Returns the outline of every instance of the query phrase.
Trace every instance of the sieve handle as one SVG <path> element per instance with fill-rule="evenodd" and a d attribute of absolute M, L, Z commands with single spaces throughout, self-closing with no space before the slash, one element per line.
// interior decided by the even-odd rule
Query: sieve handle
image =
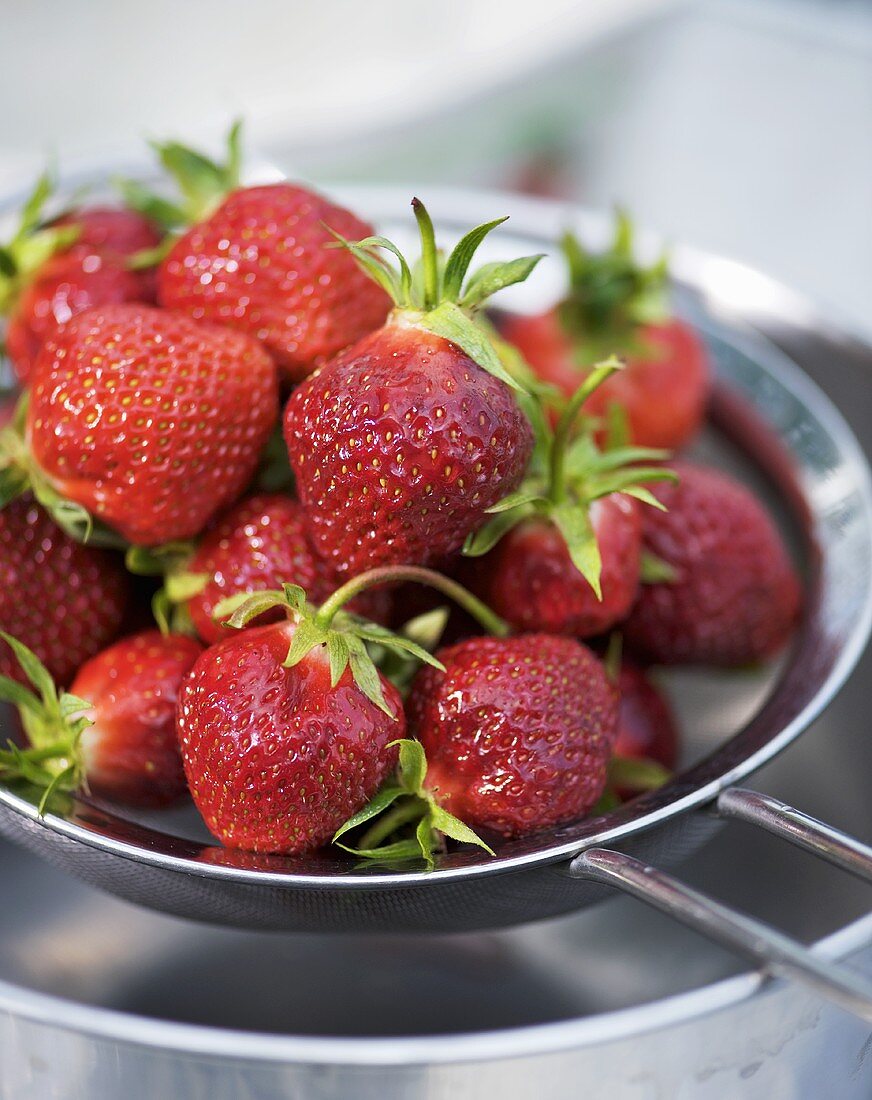
<path fill-rule="evenodd" d="M 731 788 L 721 793 L 716 804 L 717 814 L 723 818 L 739 820 L 754 824 L 828 861 L 866 881 L 872 882 L 872 848 L 779 800 L 768 795 L 741 788 Z"/>
<path fill-rule="evenodd" d="M 781 932 L 756 919 L 735 910 L 630 855 L 608 849 L 593 848 L 579 854 L 570 862 L 570 875 L 608 885 L 636 897 L 710 939 L 761 965 L 768 975 L 800 981 L 825 998 L 872 1024 L 872 983 L 857 973 L 827 961 Z M 717 806 L 720 814 L 756 823 L 866 878 L 872 877 L 872 849 L 787 806 L 788 814 L 782 815 L 780 802 L 752 792 L 737 790 L 723 793 Z"/>

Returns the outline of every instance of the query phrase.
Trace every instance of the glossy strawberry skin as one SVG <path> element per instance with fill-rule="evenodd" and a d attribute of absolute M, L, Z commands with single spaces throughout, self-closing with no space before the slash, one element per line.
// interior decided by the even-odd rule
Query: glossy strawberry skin
<path fill-rule="evenodd" d="M 53 226 L 76 225 L 79 231 L 75 244 L 129 258 L 135 253 L 156 247 L 161 241 L 161 233 L 143 214 L 122 207 L 93 206 L 77 208 L 52 221 Z"/>
<path fill-rule="evenodd" d="M 505 535 L 493 550 L 480 559 L 473 559 L 467 578 L 476 592 L 517 631 L 537 631 L 583 637 L 599 634 L 623 620 L 631 610 L 639 590 L 641 541 L 641 521 L 639 505 L 625 494 L 614 494 L 593 503 L 590 516 L 598 539 L 602 560 L 602 601 L 573 564 L 562 536 L 552 523 L 542 518 L 524 521 Z"/>
<path fill-rule="evenodd" d="M 39 467 L 61 495 L 82 505 L 134 544 L 149 545 L 197 536 L 209 519 L 238 496 L 251 477 L 277 415 L 277 382 L 273 363 L 257 343 L 237 333 L 196 323 L 149 307 L 126 305 L 93 310 L 76 317 L 47 343 L 40 354 L 34 376 L 27 425 L 28 442 Z"/>
<path fill-rule="evenodd" d="M 186 570 L 193 574 L 207 574 L 210 579 L 203 589 L 186 604 L 195 628 L 202 641 L 212 644 L 227 636 L 228 628 L 212 619 L 214 608 L 221 600 L 238 593 L 279 588 L 286 583 L 302 586 L 311 603 L 321 603 L 336 587 L 312 548 L 307 521 L 299 503 L 285 495 L 264 493 L 245 498 L 222 514 L 203 535 Z M 381 588 L 363 594 L 349 605 L 349 609 L 379 621 L 385 618 L 388 594 Z M 253 620 L 258 626 L 280 620 L 285 614 L 278 608 Z"/>
<path fill-rule="evenodd" d="M 95 250 L 85 245 L 75 245 L 70 249 L 49 259 L 25 288 L 8 320 L 6 342 L 9 358 L 21 384 L 29 384 L 38 354 L 45 342 L 74 316 L 92 308 L 144 300 L 148 297 L 142 280 L 137 274 L 126 269 L 121 259 Z"/>
<path fill-rule="evenodd" d="M 285 412 L 284 430 L 300 500 L 310 519 L 315 546 L 337 576 L 349 576 L 377 565 L 437 562 L 460 547 L 469 531 L 479 525 L 486 510 L 519 484 L 532 450 L 532 431 L 509 389 L 446 340 L 416 328 L 387 325 L 336 358 L 292 393 Z"/>
<path fill-rule="evenodd" d="M 76 543 L 64 533 L 28 495 L 12 501 L 0 513 L 0 627 L 34 651 L 60 686 L 69 686 L 77 668 L 115 638 L 121 628 L 128 597 L 128 581 L 120 559 L 113 553 Z M 0 654 L 0 674 L 24 682 L 21 670 L 10 649 L 4 645 Z"/>
<path fill-rule="evenodd" d="M 678 575 L 672 583 L 644 585 L 626 626 L 626 637 L 633 650 L 648 661 L 671 664 L 685 663 L 739 666 L 772 657 L 787 641 L 800 613 L 800 585 L 777 528 L 758 500 L 746 488 L 721 472 L 680 462 L 674 466 L 680 483 L 656 487 L 655 493 L 669 511 L 646 510 L 643 519 L 643 540 L 650 551 L 673 567 Z"/>
<path fill-rule="evenodd" d="M 388 744 L 405 733 L 400 695 L 383 679 L 385 697 L 397 718 L 389 717 L 366 698 L 347 670 L 335 688 L 331 687 L 329 664 L 324 650 L 314 650 L 292 669 L 282 667 L 295 627 L 287 622 L 249 629 L 204 651 L 184 683 L 178 705 L 178 725 L 184 763 L 191 793 L 209 829 L 228 847 L 270 853 L 298 854 L 313 850 L 329 841 L 336 829 L 373 796 L 396 763 L 396 750 Z"/>
<path fill-rule="evenodd" d="M 632 439 L 637 445 L 674 450 L 683 446 L 697 433 L 704 419 L 710 384 L 710 371 L 702 342 L 690 327 L 675 318 L 661 324 L 645 326 L 638 334 L 638 342 L 647 350 L 627 353 L 625 369 L 605 381 L 585 402 L 585 411 L 591 416 L 604 416 L 612 403 L 622 406 L 626 413 Z M 562 328 L 554 310 L 532 317 L 511 317 L 501 327 L 506 339 L 517 346 L 538 376 L 554 385 L 568 397 L 577 389 L 584 376 L 577 363 L 571 338 Z M 624 354 L 619 346 L 614 352 Z"/>
<path fill-rule="evenodd" d="M 133 805 L 156 806 L 172 803 L 187 790 L 176 731 L 176 704 L 180 685 L 203 649 L 195 639 L 179 635 L 164 636 L 154 629 L 122 639 L 85 663 L 79 670 L 70 691 L 93 705 L 88 715 L 94 723 L 81 736 L 87 786 L 95 794 Z"/>
<path fill-rule="evenodd" d="M 473 828 L 488 829 L 509 837 L 523 836 L 583 817 L 602 795 L 617 726 L 617 695 L 599 661 L 584 645 L 572 639 L 540 634 L 504 638 L 473 638 L 436 653 L 446 672 L 425 666 L 416 677 L 406 706 L 410 732 L 422 741 L 428 760 L 427 785 L 443 806 Z"/>
<path fill-rule="evenodd" d="M 325 225 L 351 241 L 372 235 L 372 228 L 347 211 L 308 189 L 288 183 L 239 189 L 231 193 L 214 213 L 179 239 L 158 271 L 158 299 L 166 308 L 182 310 L 193 317 L 238 329 L 262 341 L 286 377 L 297 382 L 328 359 L 382 324 L 391 306 L 387 295 L 359 269 L 348 251 L 328 246 L 336 241 Z"/>
<path fill-rule="evenodd" d="M 671 772 L 676 767 L 679 748 L 679 736 L 673 715 L 666 699 L 639 667 L 624 660 L 620 671 L 618 683 L 620 696 L 618 733 L 614 748 L 615 755 L 624 758 L 653 760 Z"/>

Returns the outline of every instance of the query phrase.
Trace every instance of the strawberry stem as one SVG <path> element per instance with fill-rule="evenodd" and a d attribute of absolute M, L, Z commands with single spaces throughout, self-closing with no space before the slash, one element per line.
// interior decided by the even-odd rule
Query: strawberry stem
<path fill-rule="evenodd" d="M 411 203 L 418 224 L 422 245 L 422 259 L 424 302 L 425 312 L 434 309 L 439 301 L 439 275 L 438 254 L 433 223 L 423 203 L 416 196 Z"/>
<path fill-rule="evenodd" d="M 413 821 L 419 820 L 422 814 L 422 807 L 426 808 L 426 804 L 420 798 L 414 797 L 402 803 L 380 817 L 376 821 L 363 835 L 357 844 L 360 849 L 375 849 L 394 832 L 403 825 Z"/>
<path fill-rule="evenodd" d="M 415 566 L 384 566 L 369 570 L 348 581 L 335 591 L 321 606 L 315 614 L 314 621 L 322 629 L 327 629 L 338 611 L 346 604 L 364 591 L 382 584 L 404 582 L 420 583 L 442 592 L 475 618 L 490 634 L 501 637 L 507 636 L 510 632 L 509 625 L 480 600 L 456 581 L 427 568 Z"/>
<path fill-rule="evenodd" d="M 565 468 L 566 452 L 572 427 L 582 406 L 589 396 L 610 376 L 624 367 L 620 360 L 613 356 L 594 368 L 569 400 L 557 424 L 551 446 L 550 461 L 549 498 L 556 503 L 566 500 L 566 472 Z"/>

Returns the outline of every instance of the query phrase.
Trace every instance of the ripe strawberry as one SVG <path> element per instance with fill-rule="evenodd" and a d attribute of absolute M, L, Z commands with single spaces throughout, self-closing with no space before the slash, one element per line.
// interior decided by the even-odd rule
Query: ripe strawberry
<path fill-rule="evenodd" d="M 262 341 L 287 379 L 298 382 L 331 357 L 382 324 L 391 305 L 382 289 L 365 278 L 347 253 L 324 247 L 333 240 L 330 230 L 351 238 L 366 237 L 372 228 L 348 211 L 306 187 L 288 183 L 238 188 L 238 131 L 236 127 L 229 138 L 228 167 L 222 167 L 174 143 L 157 147 L 166 168 L 177 178 L 184 193 L 197 201 L 178 212 L 179 221 L 195 223 L 174 244 L 158 270 L 158 295 L 162 306 L 186 312 L 190 317 L 232 327 Z"/>
<path fill-rule="evenodd" d="M 739 666 L 770 657 L 786 643 L 800 610 L 800 584 L 778 531 L 758 500 L 743 486 L 717 471 L 683 462 L 676 467 L 680 482 L 656 490 L 667 511 L 645 513 L 643 532 L 647 549 L 673 571 L 672 580 L 644 586 L 626 626 L 626 639 L 635 651 L 651 661 L 666 663 L 703 663 L 724 666 Z"/>
<path fill-rule="evenodd" d="M 137 212 L 103 207 L 85 208 L 67 213 L 46 226 L 41 224 L 42 211 L 53 187 L 45 175 L 39 180 L 24 209 L 19 227 L 9 244 L 0 249 L 0 310 L 7 315 L 6 350 L 19 381 L 28 383 L 37 354 L 45 341 L 73 316 L 93 307 L 128 302 L 153 300 L 154 292 L 149 275 L 127 269 L 126 260 L 135 251 L 155 246 L 160 238 L 152 225 Z"/>
<path fill-rule="evenodd" d="M 72 694 L 91 703 L 84 715 L 93 723 L 82 731 L 80 748 L 83 773 L 90 791 L 129 804 L 158 805 L 172 802 L 185 792 L 186 785 L 176 731 L 176 703 L 180 685 L 203 649 L 193 638 L 150 630 L 124 638 L 85 663 L 80 669 L 70 689 Z"/>
<path fill-rule="evenodd" d="M 128 584 L 120 559 L 108 551 L 78 544 L 60 529 L 29 495 L 14 500 L 0 512 L 0 628 L 18 639 L 35 652 L 55 681 L 68 685 L 78 667 L 109 643 L 119 633 L 127 604 Z M 18 679 L 22 675 L 6 646 L 0 652 L 0 674 Z"/>
<path fill-rule="evenodd" d="M 101 252 L 128 258 L 138 253 L 155 248 L 160 244 L 161 235 L 156 225 L 141 213 L 127 208 L 97 205 L 76 208 L 51 221 L 51 227 L 74 226 L 78 229 L 76 243 Z"/>
<path fill-rule="evenodd" d="M 326 598 L 334 587 L 312 548 L 305 517 L 299 504 L 287 496 L 279 494 L 256 494 L 238 502 L 216 519 L 204 533 L 197 546 L 179 569 L 167 573 L 165 591 L 172 602 L 184 602 L 197 635 L 210 644 L 227 637 L 227 628 L 212 617 L 216 606 L 229 596 L 266 589 L 276 589 L 285 583 L 300 585 L 316 602 Z M 362 595 L 354 606 L 362 614 L 379 619 L 386 613 L 387 594 L 383 589 Z M 259 625 L 284 618 L 280 608 L 257 617 Z"/>
<path fill-rule="evenodd" d="M 551 438 L 542 415 L 539 426 L 544 453 L 540 450 L 521 489 L 490 509 L 494 516 L 467 540 L 464 553 L 479 560 L 462 575 L 471 588 L 518 631 L 541 631 L 585 637 L 601 633 L 627 617 L 639 589 L 641 565 L 641 522 L 637 499 L 660 507 L 642 483 L 675 476 L 661 466 L 635 465 L 639 460 L 660 461 L 666 453 L 632 446 L 599 451 L 589 432 L 570 442 L 572 426 L 583 403 L 621 367 L 612 359 L 594 369 L 570 400 Z"/>
<path fill-rule="evenodd" d="M 186 790 L 176 732 L 176 698 L 181 681 L 194 662 L 202 647 L 189 637 L 165 637 L 155 630 L 123 639 L 86 662 L 79 671 L 70 692 L 59 694 L 49 673 L 30 649 L 8 634 L 0 632 L 19 664 L 18 682 L 0 677 L 0 698 L 17 704 L 29 744 L 26 748 L 0 752 L 0 775 L 5 779 L 24 779 L 47 790 L 44 803 L 53 789 L 83 790 L 129 804 L 155 806 L 172 802 Z M 29 682 L 35 690 L 21 686 Z"/>
<path fill-rule="evenodd" d="M 557 307 L 537 316 L 507 318 L 502 326 L 503 335 L 518 348 L 537 375 L 570 397 L 591 363 L 605 354 L 616 353 L 626 359 L 627 369 L 604 384 L 592 398 L 586 411 L 593 416 L 605 416 L 613 403 L 625 410 L 633 443 L 644 446 L 677 450 L 695 434 L 703 421 L 709 388 L 709 369 L 702 341 L 689 326 L 667 315 L 665 297 L 667 271 L 663 261 L 647 269 L 638 266 L 632 255 L 632 229 L 626 216 L 619 214 L 612 249 L 601 255 L 590 255 L 571 234 L 562 242 L 570 274 L 570 294 Z"/>
<path fill-rule="evenodd" d="M 504 631 L 508 627 L 452 580 L 417 567 L 375 569 L 345 583 L 317 608 L 308 603 L 305 591 L 298 586 L 231 597 L 217 608 L 220 615 L 232 613 L 228 625 L 241 629 L 264 613 L 280 607 L 290 620 L 231 635 L 201 655 L 182 690 L 178 712 L 182 751 L 191 792 L 209 828 L 228 846 L 263 852 L 301 853 L 313 849 L 378 812 L 406 790 L 402 786 L 376 792 L 397 761 L 396 741 L 402 743 L 405 721 L 399 692 L 376 667 L 365 645 L 375 643 L 380 658 L 439 664 L 428 652 L 408 637 L 399 636 L 342 608 L 377 585 L 407 581 L 432 584 L 479 617 L 485 627 Z M 469 829 L 434 807 L 440 830 L 478 843 Z M 414 849 L 430 854 L 420 828 Z"/>
<path fill-rule="evenodd" d="M 532 449 L 532 432 L 511 391 L 512 382 L 483 331 L 469 315 L 494 290 L 525 278 L 539 257 L 485 267 L 462 286 L 474 250 L 495 222 L 472 231 L 457 246 L 441 271 L 438 263 L 432 224 L 421 203 L 413 200 L 423 242 L 422 279 L 413 279 L 404 258 L 399 274 L 374 251 L 379 241 L 343 242 L 360 264 L 392 293 L 397 305 L 387 324 L 335 358 L 293 392 L 285 411 L 285 436 L 301 502 L 309 518 L 317 551 L 338 577 L 347 576 L 378 564 L 436 562 L 460 547 L 469 530 L 479 524 L 486 509 L 519 484 Z"/>
<path fill-rule="evenodd" d="M 144 294 L 141 280 L 135 273 L 126 269 L 122 261 L 102 254 L 84 246 L 75 246 L 48 259 L 22 290 L 9 317 L 6 335 L 7 351 L 20 383 L 30 383 L 38 353 L 47 341 L 72 317 L 93 308 L 143 300 Z"/>
<path fill-rule="evenodd" d="M 614 747 L 615 756 L 635 760 L 655 761 L 668 771 L 673 771 L 677 763 L 679 747 L 678 730 L 670 708 L 664 696 L 638 666 L 624 661 L 619 672 L 618 685 L 620 698 L 617 737 Z"/>
<path fill-rule="evenodd" d="M 178 710 L 178 725 L 185 768 L 192 795 L 209 829 L 226 845 L 254 851 L 296 854 L 315 849 L 331 838 L 339 826 L 373 796 L 397 760 L 392 742 L 403 735 L 405 725 L 400 697 L 393 685 L 377 672 L 362 643 L 367 629 L 342 613 L 325 620 L 306 605 L 302 589 L 288 587 L 285 592 L 254 594 L 239 607 L 230 623 L 241 626 L 270 608 L 281 606 L 292 612 L 292 620 L 246 630 L 219 642 L 200 657 L 182 688 Z M 379 632 L 383 645 L 391 637 L 386 630 Z"/>
<path fill-rule="evenodd" d="M 256 342 L 227 330 L 206 326 L 145 306 L 124 305 L 89 311 L 74 318 L 43 348 L 36 368 L 25 430 L 31 455 L 7 455 L 6 480 L 23 485 L 22 462 L 41 500 L 61 497 L 77 506 L 79 520 L 92 513 L 134 544 L 153 545 L 197 535 L 211 517 L 237 497 L 250 479 L 277 415 L 277 385 L 274 364 Z M 75 510 L 62 503 L 56 513 L 75 520 Z"/>
<path fill-rule="evenodd" d="M 508 837 L 522 836 L 583 817 L 594 806 L 605 788 L 607 766 L 617 731 L 617 696 L 599 660 L 578 641 L 541 634 L 514 637 L 470 639 L 435 654 L 445 669 L 423 668 L 414 681 L 406 707 L 410 731 L 420 740 L 429 762 L 425 785 L 442 806 L 470 826 L 492 830 Z"/>

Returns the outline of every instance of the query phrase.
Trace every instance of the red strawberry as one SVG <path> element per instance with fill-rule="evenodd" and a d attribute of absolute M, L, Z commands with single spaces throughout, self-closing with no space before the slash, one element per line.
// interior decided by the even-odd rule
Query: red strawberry
<path fill-rule="evenodd" d="M 633 258 L 631 226 L 625 216 L 619 214 L 613 248 L 602 255 L 589 255 L 575 238 L 568 234 L 563 245 L 570 272 L 570 295 L 555 308 L 537 316 L 507 318 L 502 327 L 503 335 L 520 350 L 527 362 L 543 380 L 554 385 L 568 397 L 576 390 L 590 363 L 605 354 L 617 353 L 626 359 L 627 369 L 607 382 L 591 398 L 586 411 L 593 416 L 605 416 L 613 403 L 625 410 L 633 442 L 643 446 L 672 449 L 681 447 L 696 433 L 704 417 L 709 388 L 709 369 L 703 343 L 690 327 L 665 313 L 666 266 L 662 261 L 649 269 L 640 268 Z"/>
<path fill-rule="evenodd" d="M 160 239 L 151 223 L 134 211 L 102 207 L 84 208 L 69 212 L 47 225 L 41 223 L 44 206 L 54 186 L 47 176 L 42 176 L 25 204 L 17 231 L 10 242 L 0 250 L 0 310 L 7 315 L 6 349 L 20 382 L 28 383 L 37 354 L 45 341 L 75 314 L 96 306 L 154 299 L 150 275 L 129 270 L 125 261 L 134 251 L 154 247 Z"/>
<path fill-rule="evenodd" d="M 85 779 L 92 792 L 130 804 L 159 805 L 173 801 L 187 790 L 176 731 L 176 702 L 181 683 L 203 649 L 196 640 L 178 635 L 165 636 L 153 629 L 122 639 L 83 665 L 69 690 L 92 705 L 85 713 L 92 723 L 81 734 L 81 757 Z"/>
<path fill-rule="evenodd" d="M 98 252 L 86 246 L 76 245 L 48 259 L 23 289 L 8 320 L 6 336 L 7 351 L 19 381 L 26 385 L 30 380 L 38 354 L 47 340 L 57 333 L 58 328 L 75 316 L 94 307 L 139 301 L 145 296 L 141 280 L 137 274 L 126 269 L 122 260 Z"/>
<path fill-rule="evenodd" d="M 178 240 L 158 270 L 158 293 L 162 306 L 187 312 L 192 318 L 230 326 L 261 340 L 286 376 L 295 382 L 307 376 L 319 365 L 382 324 L 391 305 L 384 291 L 366 278 L 346 251 L 324 247 L 333 240 L 328 228 L 354 239 L 370 235 L 371 227 L 309 189 L 287 183 L 237 189 L 206 220 L 195 225 Z"/>
<path fill-rule="evenodd" d="M 514 261 L 462 285 L 474 248 L 496 223 L 476 229 L 460 242 L 442 271 L 437 261 L 432 225 L 422 205 L 414 201 L 423 241 L 423 285 L 412 279 L 404 259 L 399 275 L 366 245 L 345 243 L 359 262 L 392 291 L 398 305 L 387 324 L 338 356 L 297 389 L 285 409 L 285 433 L 300 500 L 310 520 L 317 550 L 339 577 L 381 564 L 436 562 L 460 547 L 469 530 L 479 524 L 487 508 L 519 484 L 532 449 L 532 432 L 509 387 L 513 384 L 484 333 L 469 315 L 489 292 L 527 276 L 537 258 Z"/>
<path fill-rule="evenodd" d="M 591 393 L 607 381 L 621 365 L 612 359 L 594 369 L 568 403 L 551 438 L 540 415 L 540 431 L 546 454 L 539 452 L 521 489 L 489 510 L 496 514 L 466 541 L 464 553 L 480 560 L 467 568 L 464 578 L 473 590 L 518 631 L 542 631 L 586 637 L 603 632 L 626 617 L 635 601 L 641 577 L 641 522 L 636 499 L 658 505 L 643 483 L 675 476 L 661 466 L 635 465 L 639 460 L 660 461 L 666 453 L 637 447 L 599 450 L 589 432 L 571 440 L 571 431 L 578 412 Z"/>
<path fill-rule="evenodd" d="M 76 244 L 123 257 L 130 257 L 137 253 L 155 248 L 160 244 L 161 234 L 153 222 L 139 212 L 125 208 L 95 205 L 91 207 L 81 207 L 65 213 L 52 221 L 51 226 L 75 226 L 78 230 Z"/>
<path fill-rule="evenodd" d="M 196 536 L 211 517 L 237 497 L 251 478 L 277 415 L 277 386 L 274 364 L 255 341 L 227 330 L 206 326 L 144 306 L 125 305 L 89 311 L 74 318 L 42 349 L 35 373 L 27 419 L 27 438 L 32 455 L 30 472 L 36 483 L 101 519 L 133 544 L 151 545 Z"/>
<path fill-rule="evenodd" d="M 362 692 L 347 669 L 332 686 L 330 661 L 324 648 L 315 648 L 289 669 L 284 663 L 297 629 L 292 621 L 250 629 L 224 640 L 201 655 L 182 689 L 177 713 L 182 752 L 191 793 L 210 830 L 226 845 L 261 852 L 303 853 L 323 845 L 346 819 L 372 797 L 395 763 L 396 751 L 388 746 L 405 730 L 400 697 L 388 680 L 380 680 L 388 714 Z"/>
<path fill-rule="evenodd" d="M 626 626 L 626 639 L 635 651 L 650 660 L 665 663 L 701 663 L 735 667 L 770 657 L 785 644 L 797 620 L 800 606 L 800 584 L 777 528 L 758 500 L 742 485 L 718 471 L 684 463 L 676 466 L 679 484 L 662 486 L 656 491 L 667 512 L 646 511 L 643 530 L 646 548 L 674 572 L 671 580 L 644 586 Z"/>
<path fill-rule="evenodd" d="M 119 558 L 107 551 L 80 545 L 63 532 L 29 495 L 13 500 L 0 513 L 0 629 L 17 638 L 34 651 L 55 681 L 68 685 L 78 667 L 117 636 L 123 620 L 128 591 L 127 579 Z M 0 652 L 0 674 L 15 678 L 22 676 L 19 667 L 5 645 Z"/>
<path fill-rule="evenodd" d="M 206 583 L 185 603 L 197 633 L 207 643 L 216 642 L 227 636 L 227 629 L 213 618 L 213 612 L 220 601 L 232 595 L 279 588 L 284 583 L 300 585 L 316 602 L 326 598 L 334 586 L 327 578 L 323 564 L 318 560 L 311 546 L 305 517 L 299 504 L 285 495 L 259 494 L 242 500 L 218 518 L 204 534 L 191 558 L 186 563 L 184 572 L 196 585 L 197 577 Z M 386 594 L 381 590 L 366 594 L 356 605 L 360 613 L 379 618 L 384 614 Z M 259 626 L 283 617 L 281 610 L 277 609 L 256 619 Z M 171 595 L 174 582 L 168 577 L 168 590 Z"/>
<path fill-rule="evenodd" d="M 511 530 L 495 548 L 477 562 L 471 587 L 500 615 L 521 631 L 543 631 L 587 637 L 602 633 L 626 617 L 637 597 L 640 576 L 641 520 L 636 501 L 617 492 L 591 504 L 590 520 L 602 560 L 601 599 L 573 563 L 563 534 L 547 519 L 529 519 Z"/>
<path fill-rule="evenodd" d="M 674 717 L 664 696 L 639 667 L 624 661 L 621 667 L 618 683 L 620 701 L 617 738 L 614 747 L 615 755 L 623 758 L 654 761 L 669 771 L 675 770 L 678 758 L 679 738 Z"/>
<path fill-rule="evenodd" d="M 607 767 L 616 734 L 618 699 L 599 660 L 578 641 L 541 634 L 514 637 L 470 639 L 435 654 L 445 669 L 423 668 L 414 681 L 406 707 L 410 730 L 421 741 L 428 760 L 426 786 L 443 807 L 474 828 L 489 829 L 508 837 L 522 836 L 583 817 L 595 805 L 605 788 Z"/>

